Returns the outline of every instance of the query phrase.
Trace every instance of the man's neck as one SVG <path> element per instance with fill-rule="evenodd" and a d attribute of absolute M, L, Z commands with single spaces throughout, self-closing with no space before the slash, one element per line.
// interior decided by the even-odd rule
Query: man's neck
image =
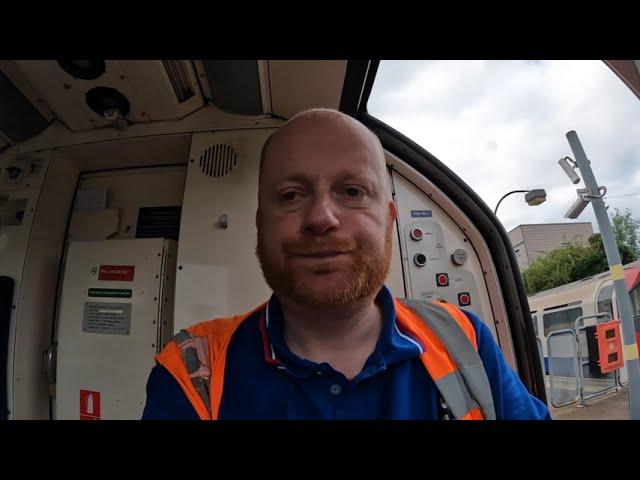
<path fill-rule="evenodd" d="M 311 307 L 293 302 L 287 299 L 280 299 L 284 320 L 284 339 L 290 350 L 298 356 L 318 363 L 327 362 L 335 369 L 341 372 L 349 379 L 355 377 L 361 370 L 370 354 L 374 351 L 381 331 L 383 319 L 381 308 L 374 302 L 374 298 L 370 297 L 354 304 L 322 307 Z"/>

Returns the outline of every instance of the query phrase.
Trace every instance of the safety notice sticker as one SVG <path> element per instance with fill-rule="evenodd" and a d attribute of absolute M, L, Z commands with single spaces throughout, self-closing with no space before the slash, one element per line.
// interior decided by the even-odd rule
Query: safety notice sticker
<path fill-rule="evenodd" d="M 87 333 L 93 333 L 117 335 L 129 335 L 131 322 L 131 303 L 113 303 L 91 302 L 85 302 L 83 320 L 83 331 Z"/>
<path fill-rule="evenodd" d="M 98 276 L 98 280 L 103 281 L 121 281 L 132 282 L 134 279 L 135 270 L 135 266 L 117 265 L 100 265 Z"/>

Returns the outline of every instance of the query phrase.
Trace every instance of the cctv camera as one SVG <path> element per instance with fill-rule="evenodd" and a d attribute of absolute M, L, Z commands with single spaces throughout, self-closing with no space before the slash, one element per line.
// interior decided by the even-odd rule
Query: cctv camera
<path fill-rule="evenodd" d="M 571 166 L 568 160 L 568 157 L 564 157 L 558 161 L 559 164 L 570 179 L 574 185 L 580 182 L 580 178 L 579 177 L 574 170 L 574 167 Z"/>
<path fill-rule="evenodd" d="M 589 191 L 586 189 L 578 189 L 578 197 L 570 208 L 565 215 L 565 218 L 574 219 L 578 218 L 583 211 L 589 203 L 589 198 L 585 199 L 585 194 Z"/>

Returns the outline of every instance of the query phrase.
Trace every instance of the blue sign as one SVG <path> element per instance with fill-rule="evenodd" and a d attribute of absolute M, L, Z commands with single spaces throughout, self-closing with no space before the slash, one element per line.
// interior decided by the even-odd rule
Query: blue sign
<path fill-rule="evenodd" d="M 432 217 L 432 211 L 430 210 L 411 210 L 411 216 L 414 217 Z"/>

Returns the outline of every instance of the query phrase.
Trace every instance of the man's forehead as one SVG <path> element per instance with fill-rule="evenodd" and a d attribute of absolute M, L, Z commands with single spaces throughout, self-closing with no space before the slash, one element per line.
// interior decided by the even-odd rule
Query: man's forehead
<path fill-rule="evenodd" d="M 286 125 L 275 133 L 271 143 L 275 149 L 292 149 L 329 142 L 333 145 L 345 148 L 356 146 L 366 146 L 370 148 L 375 146 L 376 138 L 366 127 L 354 121 L 350 121 L 340 118 L 312 118 L 300 119 L 298 122 Z"/>
<path fill-rule="evenodd" d="M 272 152 L 267 163 L 265 174 L 272 178 L 282 178 L 291 176 L 310 177 L 327 176 L 336 177 L 359 176 L 375 174 L 378 169 L 379 160 L 374 153 L 369 150 L 360 148 L 341 149 L 335 148 L 300 150 L 292 149 L 286 149 Z"/>
<path fill-rule="evenodd" d="M 380 176 L 385 168 L 384 154 L 376 136 L 359 122 L 345 115 L 334 112 L 313 112 L 308 116 L 296 119 L 291 123 L 285 125 L 269 139 L 263 153 L 261 176 L 269 177 L 270 182 L 279 182 L 286 178 L 293 176 L 312 180 L 312 177 Z"/>

